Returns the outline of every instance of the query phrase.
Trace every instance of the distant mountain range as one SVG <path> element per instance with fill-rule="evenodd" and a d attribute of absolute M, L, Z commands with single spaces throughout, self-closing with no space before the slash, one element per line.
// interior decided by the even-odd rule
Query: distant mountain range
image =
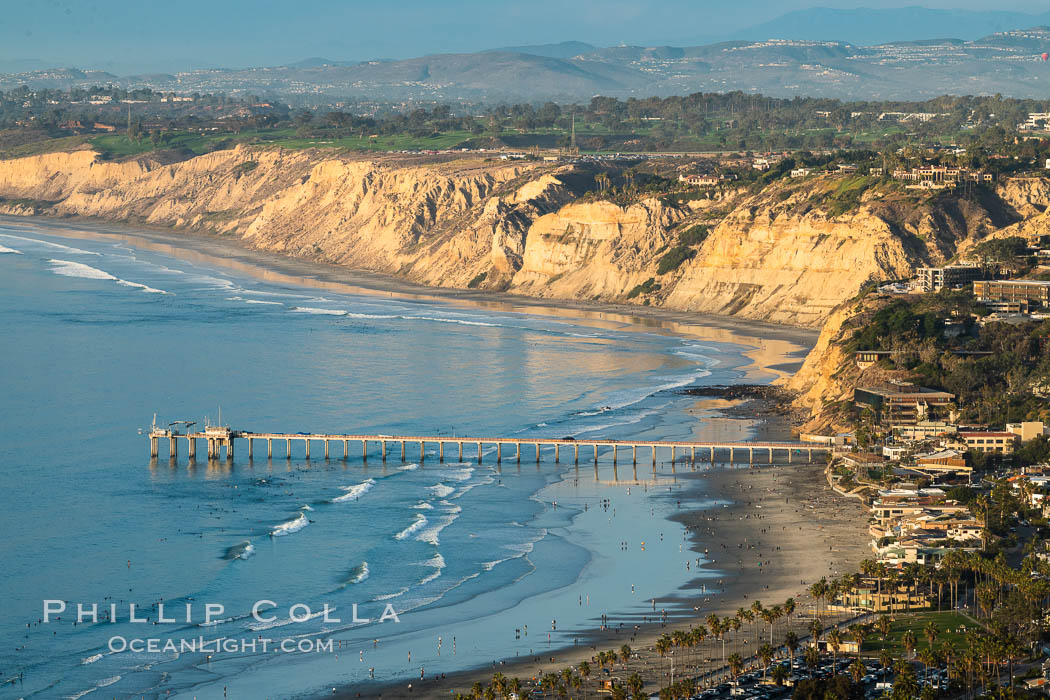
<path fill-rule="evenodd" d="M 876 9 L 870 8 L 839 9 L 833 8 L 813 8 L 790 12 L 772 21 L 762 23 L 735 33 L 727 38 L 758 40 L 773 38 L 818 40 L 829 39 L 864 46 L 871 46 L 887 43 L 945 38 L 972 40 L 1012 29 L 1050 24 L 1050 12 L 1035 15 L 1008 11 L 975 11 L 935 9 L 914 6 L 912 7 Z"/>
<path fill-rule="evenodd" d="M 778 20 L 748 29 L 744 38 L 692 46 L 632 46 L 598 47 L 582 42 L 507 47 L 474 53 L 440 54 L 402 60 L 347 61 L 316 57 L 279 67 L 198 70 L 184 73 L 119 77 L 106 72 L 71 69 L 33 70 L 33 63 L 15 75 L 0 76 L 0 88 L 89 86 L 110 83 L 128 87 L 147 86 L 161 91 L 251 93 L 307 102 L 327 102 L 343 99 L 495 102 L 521 100 L 587 101 L 593 96 L 643 97 L 734 90 L 780 96 L 808 95 L 856 99 L 920 99 L 945 94 L 1000 94 L 1044 99 L 1050 97 L 1050 63 L 1042 61 L 1041 53 L 1050 51 L 1050 28 L 1015 23 L 1039 20 L 1050 26 L 1050 12 L 1038 16 L 1007 12 L 967 12 L 915 8 L 834 10 L 819 8 L 789 13 Z M 1031 26 L 976 35 L 984 28 Z"/>

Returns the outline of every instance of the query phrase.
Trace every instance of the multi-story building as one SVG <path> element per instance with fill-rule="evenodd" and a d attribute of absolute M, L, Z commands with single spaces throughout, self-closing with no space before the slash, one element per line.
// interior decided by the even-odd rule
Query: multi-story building
<path fill-rule="evenodd" d="M 984 453 L 1012 453 L 1015 445 L 1019 439 L 1019 435 L 1009 432 L 978 431 L 966 432 L 960 431 L 956 437 L 965 445 L 966 449 Z"/>
<path fill-rule="evenodd" d="M 871 409 L 879 423 L 885 422 L 896 425 L 912 425 L 918 422 L 937 418 L 937 416 L 947 414 L 949 406 L 955 398 L 954 394 L 918 386 L 904 382 L 887 384 L 879 387 L 857 387 L 854 391 L 854 404 L 858 409 Z"/>
<path fill-rule="evenodd" d="M 943 267 L 929 267 L 919 268 L 917 278 L 920 289 L 925 292 L 936 292 L 946 287 L 952 289 L 966 287 L 970 284 L 975 282 L 986 274 L 984 268 L 974 265 L 952 265 Z"/>
<path fill-rule="evenodd" d="M 994 303 L 1026 302 L 1030 305 L 1046 307 L 1050 306 L 1050 281 L 1028 280 L 980 280 L 974 282 L 974 293 L 978 301 Z"/>

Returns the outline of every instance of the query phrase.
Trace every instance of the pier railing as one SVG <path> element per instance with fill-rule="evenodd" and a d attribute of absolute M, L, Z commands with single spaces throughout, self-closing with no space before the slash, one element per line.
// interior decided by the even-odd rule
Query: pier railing
<path fill-rule="evenodd" d="M 521 463 L 524 448 L 532 448 L 536 462 L 540 462 L 546 447 L 548 457 L 552 451 L 555 463 L 560 463 L 563 449 L 572 451 L 574 463 L 580 463 L 581 447 L 597 462 L 600 449 L 612 454 L 614 463 L 629 449 L 632 464 L 638 464 L 639 449 L 656 464 L 658 449 L 669 453 L 672 463 L 681 459 L 694 463 L 699 459 L 715 462 L 718 452 L 734 463 L 736 456 L 746 454 L 748 463 L 772 463 L 779 452 L 790 463 L 794 456 L 804 455 L 811 462 L 815 453 L 829 452 L 829 447 L 812 443 L 792 442 L 736 442 L 609 440 L 605 439 L 473 437 L 287 433 L 255 432 L 212 427 L 198 432 L 154 428 L 149 432 L 150 458 L 157 458 L 161 441 L 167 441 L 169 459 L 177 459 L 180 441 L 186 441 L 188 458 L 196 459 L 197 440 L 205 440 L 207 458 L 233 460 L 236 440 L 246 441 L 249 461 L 254 459 L 255 444 L 264 441 L 267 459 L 273 458 L 275 442 L 288 460 L 292 458 L 292 443 L 303 443 L 306 460 L 311 458 L 311 444 L 321 443 L 324 459 L 331 459 L 334 445 L 344 459 L 350 458 L 350 443 L 360 444 L 360 456 L 367 462 L 370 449 L 378 448 L 380 460 L 386 461 L 389 447 L 399 448 L 400 460 L 405 461 L 409 445 L 418 446 L 418 458 L 421 464 L 426 457 L 426 445 L 437 445 L 438 459 L 443 462 L 447 445 L 458 449 L 457 460 L 464 461 L 464 445 L 468 446 L 467 455 L 482 464 L 486 447 L 495 448 L 495 460 L 498 464 L 506 458 Z"/>

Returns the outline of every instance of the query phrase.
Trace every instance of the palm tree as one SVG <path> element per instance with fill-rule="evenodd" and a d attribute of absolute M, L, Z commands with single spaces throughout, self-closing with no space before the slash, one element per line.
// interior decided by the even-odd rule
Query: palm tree
<path fill-rule="evenodd" d="M 777 686 L 782 686 L 787 678 L 788 672 L 786 668 L 780 665 L 774 667 L 772 674 L 772 679 Z"/>
<path fill-rule="evenodd" d="M 884 680 L 886 671 L 894 666 L 895 661 L 892 654 L 889 650 L 884 648 L 880 653 L 879 659 L 883 674 L 883 678 Z"/>
<path fill-rule="evenodd" d="M 887 615 L 883 614 L 877 620 L 875 624 L 876 629 L 879 631 L 881 640 L 884 644 L 886 639 L 892 628 L 891 621 Z"/>
<path fill-rule="evenodd" d="M 827 633 L 826 638 L 828 645 L 832 650 L 833 654 L 833 664 L 837 664 L 837 654 L 842 644 L 843 639 L 841 634 L 837 628 L 833 628 L 830 632 Z"/>
<path fill-rule="evenodd" d="M 729 657 L 728 662 L 731 675 L 734 680 L 740 675 L 743 667 L 743 661 L 739 654 L 735 653 Z"/>
<path fill-rule="evenodd" d="M 788 651 L 790 660 L 793 665 L 799 644 L 798 636 L 794 631 L 790 631 L 785 635 L 784 644 Z"/>
<path fill-rule="evenodd" d="M 812 679 L 814 670 L 820 663 L 820 653 L 814 641 L 814 644 L 806 648 L 804 655 L 804 660 L 809 670 L 810 679 Z"/>
<path fill-rule="evenodd" d="M 930 647 L 932 647 L 938 636 L 938 630 L 932 619 L 926 625 L 923 630 L 924 635 Z"/>
<path fill-rule="evenodd" d="M 775 653 L 771 644 L 764 644 L 758 649 L 758 654 L 763 664 L 763 679 L 766 679 L 766 670 L 771 662 Z"/>
<path fill-rule="evenodd" d="M 958 654 L 954 644 L 950 639 L 946 639 L 941 645 L 939 653 L 941 657 L 945 659 L 947 670 L 947 674 L 950 681 L 951 678 L 951 660 Z"/>
<path fill-rule="evenodd" d="M 773 624 L 775 620 L 773 611 L 770 609 L 764 609 L 758 613 L 763 620 L 763 621 L 769 624 L 770 638 L 770 644 L 772 644 L 773 634 Z"/>
<path fill-rule="evenodd" d="M 622 663 L 626 666 L 630 659 L 632 654 L 632 650 L 630 646 L 625 644 L 620 647 L 620 656 Z"/>
<path fill-rule="evenodd" d="M 893 700 L 914 700 L 919 694 L 919 685 L 916 678 L 911 664 L 904 660 L 900 660 L 896 666 L 897 675 L 894 682 L 893 692 L 892 696 Z"/>
<path fill-rule="evenodd" d="M 508 682 L 504 674 L 498 672 L 494 674 L 491 686 L 494 692 L 498 694 L 501 697 L 506 697 L 508 693 Z"/>
<path fill-rule="evenodd" d="M 864 676 L 866 675 L 867 670 L 866 668 L 858 656 L 850 666 L 849 672 L 855 683 L 859 684 Z"/>
<path fill-rule="evenodd" d="M 796 609 L 796 601 L 792 598 L 788 598 L 783 605 L 782 608 L 787 620 L 789 629 L 790 629 L 791 625 L 791 617 Z"/>
<path fill-rule="evenodd" d="M 909 655 L 913 655 L 917 645 L 916 635 L 912 629 L 907 629 L 902 638 L 902 642 L 907 650 Z"/>
<path fill-rule="evenodd" d="M 937 658 L 931 647 L 926 647 L 919 651 L 918 657 L 924 668 L 924 681 L 928 680 L 928 676 L 929 668 L 935 664 L 936 664 Z"/>
<path fill-rule="evenodd" d="M 866 630 L 864 626 L 859 624 L 855 624 L 849 628 L 849 632 L 857 646 L 857 650 L 856 654 L 858 659 L 860 658 L 861 649 L 863 645 L 866 634 Z"/>
<path fill-rule="evenodd" d="M 814 645 L 818 642 L 823 632 L 823 626 L 819 619 L 815 618 L 810 622 L 809 629 L 811 640 Z"/>

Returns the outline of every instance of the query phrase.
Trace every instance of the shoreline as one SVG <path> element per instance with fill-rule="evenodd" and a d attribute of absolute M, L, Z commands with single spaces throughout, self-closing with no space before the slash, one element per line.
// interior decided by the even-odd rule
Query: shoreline
<path fill-rule="evenodd" d="M 580 319 L 612 325 L 625 324 L 643 330 L 745 345 L 754 348 L 743 353 L 752 361 L 748 376 L 740 381 L 764 383 L 768 375 L 778 378 L 794 374 L 816 342 L 819 330 L 743 318 L 636 305 L 566 299 L 544 298 L 481 290 L 425 286 L 394 275 L 348 268 L 317 260 L 289 256 L 253 249 L 240 238 L 214 236 L 198 231 L 80 217 L 58 218 L 1 214 L 0 225 L 48 228 L 75 238 L 105 241 L 124 241 L 146 250 L 167 254 L 189 262 L 216 265 L 272 283 L 286 283 L 349 294 L 395 297 L 507 312 Z"/>
<path fill-rule="evenodd" d="M 834 576 L 854 569 L 869 553 L 865 527 L 868 511 L 855 501 L 840 498 L 826 483 L 823 462 L 747 467 L 682 468 L 679 476 L 687 486 L 675 495 L 681 510 L 668 518 L 683 525 L 689 533 L 690 550 L 707 558 L 686 585 L 662 597 L 656 605 L 667 610 L 665 621 L 651 622 L 652 616 L 609 615 L 611 620 L 628 626 L 580 632 L 580 644 L 549 650 L 533 658 L 511 658 L 419 682 L 414 678 L 334 689 L 323 696 L 346 700 L 381 698 L 400 700 L 416 697 L 446 697 L 455 693 L 469 694 L 473 683 L 488 684 L 495 673 L 519 678 L 526 688 L 529 681 L 588 660 L 598 675 L 594 658 L 599 651 L 612 651 L 629 644 L 634 654 L 627 668 L 615 663 L 611 676 L 623 678 L 637 671 L 642 676 L 647 694 L 669 683 L 667 662 L 655 652 L 656 639 L 673 631 L 704 624 L 708 615 L 730 616 L 760 600 L 767 608 L 793 597 L 797 604 L 796 616 L 816 608 L 806 589 L 822 576 Z M 790 428 L 789 416 L 773 413 L 764 415 L 754 431 L 756 439 L 780 439 Z M 748 641 L 736 649 L 746 661 L 765 640 L 765 624 L 757 620 Z M 728 420 L 740 420 L 731 414 L 767 400 L 749 399 L 726 406 L 711 406 Z M 692 675 L 705 673 L 722 664 L 717 652 L 691 670 Z M 713 498 L 728 502 L 720 508 L 698 505 Z M 801 638 L 807 634 L 803 624 L 793 627 Z M 723 543 L 723 549 L 715 549 L 713 543 Z"/>
<path fill-rule="evenodd" d="M 252 250 L 231 239 L 182 234 L 176 231 L 106 230 L 110 225 L 102 221 L 97 228 L 39 217 L 1 217 L 0 221 L 28 228 L 43 227 L 42 234 L 108 241 L 126 241 L 142 248 L 250 274 L 253 278 L 343 292 L 430 300 L 485 309 L 546 315 L 632 326 L 628 329 L 739 344 L 749 363 L 738 368 L 744 375 L 733 386 L 745 383 L 767 383 L 772 378 L 795 370 L 815 342 L 816 332 L 737 318 L 698 315 L 665 309 L 543 299 L 488 292 L 423 287 L 401 279 Z M 580 632 L 581 645 L 544 653 L 546 664 L 526 659 L 504 660 L 497 665 L 452 673 L 439 683 L 429 681 L 408 691 L 409 677 L 395 685 L 376 686 L 360 697 L 443 696 L 454 689 L 465 693 L 472 682 L 490 680 L 493 672 L 531 677 L 525 670 L 552 671 L 591 657 L 597 648 L 617 648 L 626 642 L 636 649 L 652 646 L 658 636 L 712 612 L 706 608 L 695 616 L 681 613 L 671 616 L 674 624 L 638 622 L 639 628 L 634 634 L 620 635 L 614 630 Z M 754 540 L 758 533 L 755 522 L 745 517 L 744 505 L 735 502 L 725 513 L 739 514 L 742 520 L 732 524 L 707 522 L 704 510 L 690 510 L 687 504 L 694 499 L 725 498 L 744 475 L 756 473 L 747 469 L 718 469 L 678 474 L 688 486 L 681 494 L 683 512 L 671 517 L 691 531 L 690 547 L 700 554 L 702 542 L 727 541 L 740 536 Z M 769 406 L 767 398 L 748 396 L 734 397 L 732 401 L 698 395 L 698 405 L 706 402 L 720 420 L 732 421 L 737 428 L 753 406 Z M 750 427 L 759 437 L 790 432 L 787 418 L 759 410 L 758 424 Z M 719 594 L 712 609 L 732 613 L 730 601 L 750 593 L 746 583 L 727 583 L 725 594 Z M 669 591 L 660 602 L 683 607 L 696 580 L 675 591 Z M 723 573 L 714 561 L 703 567 L 705 573 Z M 337 697 L 359 697 L 357 688 L 336 693 Z M 705 522 L 713 529 L 713 537 L 699 531 Z M 770 605 L 784 600 L 769 600 Z"/>

